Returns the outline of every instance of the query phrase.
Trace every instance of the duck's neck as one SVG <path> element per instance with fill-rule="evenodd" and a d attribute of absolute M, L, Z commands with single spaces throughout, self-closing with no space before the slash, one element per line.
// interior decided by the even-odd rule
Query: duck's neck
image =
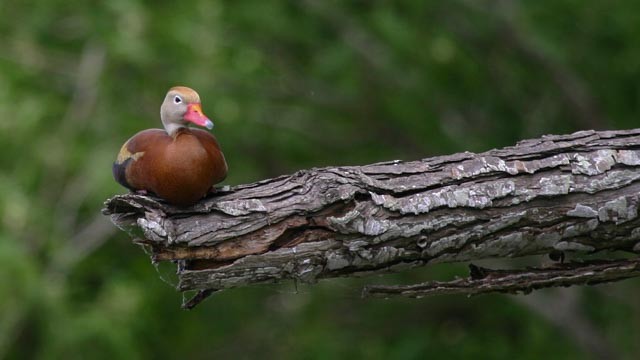
<path fill-rule="evenodd" d="M 164 127 L 166 131 L 170 136 L 174 137 L 180 129 L 186 128 L 185 127 L 185 126 L 180 124 L 172 123 L 167 123 L 169 124 L 164 124 Z"/>

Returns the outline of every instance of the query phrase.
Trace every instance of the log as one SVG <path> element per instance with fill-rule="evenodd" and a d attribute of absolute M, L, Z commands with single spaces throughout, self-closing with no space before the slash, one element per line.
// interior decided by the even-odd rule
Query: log
<path fill-rule="evenodd" d="M 200 296 L 219 290 L 258 283 L 272 283 L 287 279 L 311 284 L 322 278 L 366 275 L 445 262 L 463 262 L 489 258 L 508 258 L 555 252 L 583 254 L 620 250 L 630 253 L 640 253 L 640 234 L 638 212 L 640 185 L 640 129 L 615 131 L 583 131 L 568 135 L 550 135 L 478 154 L 467 152 L 412 161 L 391 161 L 362 166 L 316 168 L 253 183 L 219 189 L 217 193 L 188 208 L 174 207 L 154 197 L 131 194 L 118 195 L 106 201 L 104 211 L 117 226 L 133 235 L 134 241 L 149 248 L 153 261 L 174 261 L 178 263 L 179 291 L 201 290 Z M 617 279 L 626 278 L 617 272 Z"/>

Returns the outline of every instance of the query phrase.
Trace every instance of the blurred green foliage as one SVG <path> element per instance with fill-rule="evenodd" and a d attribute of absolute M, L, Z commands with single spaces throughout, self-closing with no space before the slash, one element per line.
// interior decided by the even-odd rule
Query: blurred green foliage
<path fill-rule="evenodd" d="M 169 285 L 175 281 L 169 264 L 154 269 L 147 257 L 99 213 L 103 200 L 123 190 L 111 179 L 110 165 L 123 141 L 141 129 L 159 126 L 159 105 L 168 87 L 182 83 L 198 90 L 230 164 L 229 184 L 239 184 L 315 166 L 366 163 L 394 159 L 413 159 L 461 151 L 480 151 L 548 133 L 564 133 L 581 129 L 636 128 L 640 110 L 640 2 L 630 1 L 561 0 L 513 1 L 283 1 L 108 1 L 48 0 L 36 2 L 0 1 L 0 270 L 0 358 L 108 358 L 256 358 L 293 359 L 364 358 L 371 359 L 472 358 L 575 358 L 609 356 L 635 357 L 639 353 L 640 313 L 638 280 L 590 289 L 542 292 L 530 297 L 488 296 L 476 298 L 448 297 L 418 300 L 361 300 L 359 288 L 370 281 L 414 282 L 463 274 L 461 265 L 422 269 L 381 279 L 334 279 L 312 286 L 262 286 L 223 292 L 189 313 L 179 309 L 180 295 Z"/>

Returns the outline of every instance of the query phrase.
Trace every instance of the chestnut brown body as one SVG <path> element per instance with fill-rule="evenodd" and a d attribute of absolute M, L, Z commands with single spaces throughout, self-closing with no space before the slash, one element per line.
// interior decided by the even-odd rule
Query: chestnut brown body
<path fill-rule="evenodd" d="M 144 130 L 135 135 L 124 144 L 113 167 L 114 178 L 122 185 L 132 190 L 145 190 L 153 193 L 170 203 L 183 206 L 193 204 L 206 195 L 213 185 L 224 180 L 227 174 L 227 166 L 224 156 L 216 139 L 213 135 L 206 131 L 184 127 L 179 129 L 171 136 L 165 130 L 157 129 Z"/>

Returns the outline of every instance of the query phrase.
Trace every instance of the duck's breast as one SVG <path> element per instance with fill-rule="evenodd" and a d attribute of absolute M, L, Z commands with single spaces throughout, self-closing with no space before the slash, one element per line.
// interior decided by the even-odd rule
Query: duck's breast
<path fill-rule="evenodd" d="M 228 168 L 225 157 L 217 140 L 214 135 L 206 131 L 199 129 L 192 129 L 192 133 L 198 139 L 200 143 L 210 156 L 211 166 L 213 170 L 212 185 L 216 184 L 224 180 L 227 176 Z"/>
<path fill-rule="evenodd" d="M 193 132 L 186 129 L 177 135 L 174 140 L 166 146 L 161 157 L 157 159 L 154 171 L 158 180 L 154 186 L 157 194 L 171 202 L 178 204 L 189 204 L 194 203 L 207 194 L 212 185 L 216 174 L 216 160 Z"/>

